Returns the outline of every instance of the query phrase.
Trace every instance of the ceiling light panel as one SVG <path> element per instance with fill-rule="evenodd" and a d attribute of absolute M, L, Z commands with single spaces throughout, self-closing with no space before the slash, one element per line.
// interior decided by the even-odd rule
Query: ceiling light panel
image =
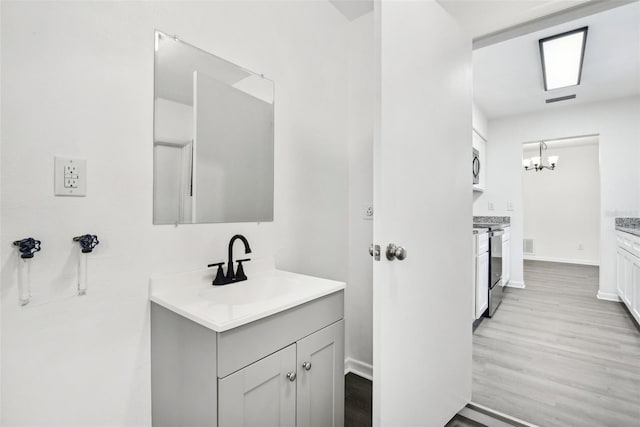
<path fill-rule="evenodd" d="M 540 53 L 543 72 L 544 85 L 546 91 L 580 84 L 583 60 L 588 27 L 578 29 L 539 40 Z"/>

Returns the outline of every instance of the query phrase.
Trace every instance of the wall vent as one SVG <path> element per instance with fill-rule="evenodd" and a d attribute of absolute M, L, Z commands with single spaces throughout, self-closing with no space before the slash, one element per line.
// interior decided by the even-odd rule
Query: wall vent
<path fill-rule="evenodd" d="M 523 242 L 523 250 L 524 254 L 528 254 L 530 255 L 534 254 L 534 240 L 532 239 L 524 239 Z"/>

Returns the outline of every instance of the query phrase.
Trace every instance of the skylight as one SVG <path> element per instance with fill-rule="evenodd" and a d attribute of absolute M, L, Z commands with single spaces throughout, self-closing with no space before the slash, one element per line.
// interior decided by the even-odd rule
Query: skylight
<path fill-rule="evenodd" d="M 584 27 L 575 30 L 545 38 L 539 40 L 539 44 L 545 90 L 546 91 L 580 84 L 583 60 L 588 27 Z"/>

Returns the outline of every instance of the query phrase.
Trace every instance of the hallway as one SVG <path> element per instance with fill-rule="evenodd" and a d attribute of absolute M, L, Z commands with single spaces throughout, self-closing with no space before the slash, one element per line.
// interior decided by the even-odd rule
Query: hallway
<path fill-rule="evenodd" d="M 493 319 L 485 319 L 475 332 L 473 340 L 473 401 L 499 411 L 541 426 L 636 426 L 640 415 L 640 332 L 621 303 L 597 300 L 595 296 L 598 289 L 598 267 L 525 260 L 524 273 L 526 289 L 508 288 L 502 304 Z"/>

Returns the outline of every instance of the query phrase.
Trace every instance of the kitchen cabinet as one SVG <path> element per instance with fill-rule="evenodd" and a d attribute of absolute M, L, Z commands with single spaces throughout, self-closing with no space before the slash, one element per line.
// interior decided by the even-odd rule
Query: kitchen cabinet
<path fill-rule="evenodd" d="M 344 383 L 343 360 L 344 324 L 340 321 L 305 338 L 218 381 L 219 427 L 252 426 L 295 426 L 299 427 L 314 426 L 343 426 L 343 397 Z"/>
<path fill-rule="evenodd" d="M 488 299 L 489 285 L 488 281 L 489 271 L 489 255 L 488 252 L 477 256 L 477 274 L 476 297 L 476 307 L 475 318 L 479 319 L 488 307 Z"/>
<path fill-rule="evenodd" d="M 616 254 L 616 286 L 618 295 L 622 298 L 625 293 L 624 289 L 626 280 L 625 267 L 625 250 L 618 246 Z"/>
<path fill-rule="evenodd" d="M 629 304 L 630 310 L 637 321 L 640 323 L 640 258 L 636 257 L 632 257 L 630 286 L 629 293 L 631 296 L 629 300 Z"/>
<path fill-rule="evenodd" d="M 502 242 L 502 286 L 506 286 L 509 282 L 510 278 L 510 227 L 505 227 Z"/>
<path fill-rule="evenodd" d="M 619 247 L 617 250 L 617 288 L 620 299 L 628 305 L 631 304 L 631 300 L 633 276 L 633 268 L 632 268 L 634 256 L 624 249 Z"/>
<path fill-rule="evenodd" d="M 475 304 L 474 319 L 479 319 L 488 307 L 489 279 L 489 244 L 487 232 L 482 234 L 476 235 L 475 248 Z"/>
<path fill-rule="evenodd" d="M 636 321 L 640 324 L 640 237 L 627 233 L 617 231 L 616 274 L 616 287 L 619 298 L 627 307 Z"/>

